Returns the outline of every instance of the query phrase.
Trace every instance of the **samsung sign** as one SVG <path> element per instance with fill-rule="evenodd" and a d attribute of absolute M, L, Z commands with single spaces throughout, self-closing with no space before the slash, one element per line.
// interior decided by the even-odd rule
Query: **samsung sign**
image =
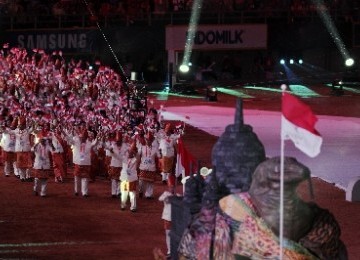
<path fill-rule="evenodd" d="M 79 30 L 65 30 L 63 31 L 47 31 L 27 32 L 10 32 L 8 36 L 9 36 L 9 41 L 12 46 L 17 46 L 28 49 L 38 48 L 39 49 L 43 49 L 48 51 L 57 50 L 61 50 L 71 52 L 90 52 L 94 47 L 94 43 L 96 38 L 93 31 Z"/>
<path fill-rule="evenodd" d="M 218 26 L 198 26 L 194 39 L 193 49 L 263 49 L 267 48 L 267 25 L 220 25 Z M 187 36 L 187 26 L 168 26 L 166 29 L 166 46 L 167 50 L 180 50 L 184 49 L 185 43 Z"/>
<path fill-rule="evenodd" d="M 49 34 L 43 34 L 31 35 L 33 34 L 27 35 L 21 34 L 17 36 L 17 41 L 19 46 L 30 49 L 35 48 L 55 50 L 62 49 L 71 49 L 86 48 L 86 42 L 87 38 L 86 34 L 82 33 L 76 34 L 78 33 L 70 33 L 66 34 L 56 33 Z"/>

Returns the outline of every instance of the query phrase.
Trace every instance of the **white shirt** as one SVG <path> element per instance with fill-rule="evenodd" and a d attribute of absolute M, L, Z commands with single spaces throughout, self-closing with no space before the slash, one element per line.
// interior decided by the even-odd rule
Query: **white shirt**
<path fill-rule="evenodd" d="M 128 158 L 128 157 L 126 154 L 125 156 L 122 164 L 122 168 L 120 176 L 120 180 L 123 181 L 133 182 L 138 180 L 137 171 L 137 161 L 136 157 L 132 158 Z"/>
<path fill-rule="evenodd" d="M 113 143 L 113 141 L 107 141 L 104 143 L 105 147 L 111 147 Z M 110 151 L 107 149 L 105 151 L 105 156 L 110 156 L 108 157 L 112 156 Z"/>
<path fill-rule="evenodd" d="M 169 200 L 167 199 L 171 196 L 173 196 L 173 194 L 172 193 L 168 191 L 165 191 L 160 195 L 159 200 L 164 202 L 164 205 L 162 215 L 162 219 L 169 221 L 171 221 L 171 204 Z"/>
<path fill-rule="evenodd" d="M 12 131 L 11 132 L 15 134 L 16 138 L 15 147 L 15 152 L 26 152 L 31 151 L 30 135 L 32 131 L 32 129 L 27 129 L 21 130 L 18 128 Z"/>
<path fill-rule="evenodd" d="M 111 159 L 110 166 L 115 167 L 122 167 L 123 161 L 126 153 L 128 149 L 128 145 L 126 143 L 122 143 L 120 147 L 114 142 L 113 141 L 110 148 L 112 152 L 110 152 Z"/>
<path fill-rule="evenodd" d="M 9 152 L 15 152 L 15 149 L 16 137 L 14 133 L 3 133 L 2 135 L 1 142 L 1 146 L 4 151 Z"/>
<path fill-rule="evenodd" d="M 177 138 L 175 135 L 172 135 L 168 136 L 166 135 L 159 139 L 159 149 L 161 150 L 162 156 L 168 157 L 172 157 L 175 156 L 175 149 Z"/>
<path fill-rule="evenodd" d="M 88 140 L 85 141 L 87 142 L 82 143 L 79 137 L 75 136 L 70 141 L 71 145 L 72 144 L 71 148 L 73 152 L 73 163 L 79 165 L 91 165 L 91 151 L 93 146 L 96 145 L 97 141 L 95 139 L 92 143 Z"/>
<path fill-rule="evenodd" d="M 53 151 L 49 144 L 42 145 L 40 142 L 30 149 L 34 152 L 35 156 L 35 158 L 33 168 L 36 169 L 50 169 L 51 166 L 49 152 Z"/>
<path fill-rule="evenodd" d="M 149 146 L 145 145 L 139 145 L 138 151 L 140 151 L 138 153 L 140 157 L 140 164 L 139 168 L 140 170 L 151 171 L 156 171 L 156 163 L 155 158 L 159 156 L 158 147 L 156 140 L 155 142 L 154 140 L 153 145 Z"/>
<path fill-rule="evenodd" d="M 53 147 L 54 145 L 55 150 L 52 151 L 55 153 L 62 153 L 64 152 L 64 148 L 59 141 L 55 134 L 52 134 L 52 138 L 51 136 Z"/>

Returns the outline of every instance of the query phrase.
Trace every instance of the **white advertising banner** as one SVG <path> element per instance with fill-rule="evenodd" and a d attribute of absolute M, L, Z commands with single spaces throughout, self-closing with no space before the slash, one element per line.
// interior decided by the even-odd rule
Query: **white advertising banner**
<path fill-rule="evenodd" d="M 243 49 L 267 49 L 267 24 L 241 24 L 239 25 L 199 25 L 195 34 L 193 49 L 198 50 L 210 50 Z M 188 26 L 166 26 L 166 50 L 184 50 L 187 34 Z"/>

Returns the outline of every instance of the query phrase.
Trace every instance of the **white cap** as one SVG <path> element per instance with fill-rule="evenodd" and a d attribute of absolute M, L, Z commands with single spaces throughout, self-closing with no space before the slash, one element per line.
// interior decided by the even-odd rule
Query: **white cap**
<path fill-rule="evenodd" d="M 212 169 L 208 169 L 207 167 L 202 167 L 200 170 L 200 175 L 204 177 L 205 177 L 211 173 L 212 171 Z"/>

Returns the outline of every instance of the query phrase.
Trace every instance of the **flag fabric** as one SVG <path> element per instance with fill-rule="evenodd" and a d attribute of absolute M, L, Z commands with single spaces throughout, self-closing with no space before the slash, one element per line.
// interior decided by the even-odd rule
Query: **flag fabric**
<path fill-rule="evenodd" d="M 318 131 L 314 128 L 317 121 L 317 117 L 312 111 L 310 107 L 304 103 L 294 96 L 283 91 L 282 102 L 282 125 L 281 130 L 283 139 L 288 139 L 292 140 L 295 146 L 310 157 L 315 157 L 320 153 L 320 149 L 322 144 L 322 138 Z"/>
<path fill-rule="evenodd" d="M 192 171 L 192 173 L 196 173 L 197 171 L 197 161 L 193 155 L 187 150 L 182 140 L 182 138 L 178 138 L 178 148 L 177 161 L 176 166 L 175 173 L 177 177 L 181 175 L 182 177 L 183 178 L 190 175 L 190 171 Z"/>

